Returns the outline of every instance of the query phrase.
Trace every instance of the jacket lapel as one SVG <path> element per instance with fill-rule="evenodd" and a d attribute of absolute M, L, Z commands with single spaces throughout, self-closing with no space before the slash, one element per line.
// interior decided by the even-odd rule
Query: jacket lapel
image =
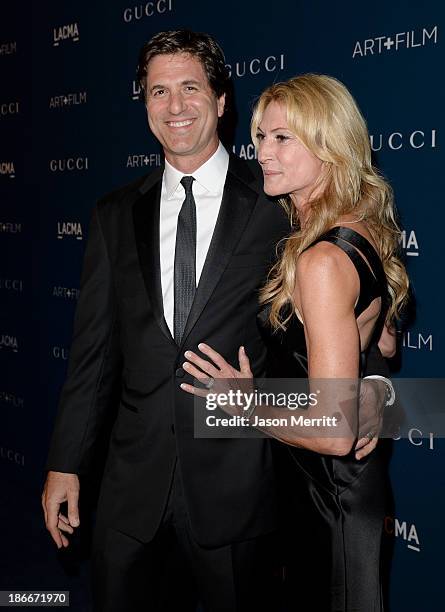
<path fill-rule="evenodd" d="M 181 345 L 181 347 L 196 323 L 219 281 L 226 267 L 235 248 L 241 237 L 253 211 L 259 195 L 255 183 L 255 177 L 245 163 L 231 155 L 220 209 L 217 221 L 190 313 L 186 325 Z"/>
<path fill-rule="evenodd" d="M 133 216 L 136 245 L 142 274 L 149 299 L 152 306 L 154 316 L 161 330 L 170 341 L 174 341 L 164 318 L 160 266 L 159 231 L 159 220 L 163 166 L 149 175 L 140 188 L 141 195 L 133 205 Z"/>
<path fill-rule="evenodd" d="M 259 193 L 254 175 L 245 163 L 231 155 L 219 214 L 200 279 L 181 343 L 182 346 L 196 323 L 218 283 L 246 227 L 257 201 Z M 168 340 L 175 343 L 164 317 L 160 267 L 159 230 L 160 206 L 163 166 L 149 175 L 140 188 L 141 195 L 133 205 L 133 217 L 137 252 L 146 289 L 158 325 Z"/>

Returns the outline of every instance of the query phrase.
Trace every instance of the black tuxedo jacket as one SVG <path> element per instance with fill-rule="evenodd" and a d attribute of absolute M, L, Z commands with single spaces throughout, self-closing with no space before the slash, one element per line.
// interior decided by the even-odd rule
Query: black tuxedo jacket
<path fill-rule="evenodd" d="M 268 439 L 194 439 L 193 397 L 180 389 L 179 383 L 192 380 L 181 367 L 186 349 L 197 351 L 198 342 L 207 342 L 236 366 L 239 345 L 245 345 L 254 375 L 261 375 L 265 361 L 265 350 L 257 326 L 258 292 L 275 257 L 277 241 L 289 233 L 289 224 L 282 207 L 264 197 L 261 180 L 247 162 L 231 156 L 219 215 L 181 345 L 177 346 L 164 319 L 160 275 L 159 244 L 159 214 L 162 168 L 142 179 L 104 197 L 93 210 L 81 281 L 81 292 L 76 312 L 67 378 L 63 388 L 46 469 L 83 474 L 90 469 L 92 455 L 111 403 L 111 390 L 118 381 L 120 392 L 119 411 L 112 430 L 99 501 L 98 519 L 143 541 L 150 541 L 158 528 L 165 506 L 176 460 L 181 473 L 192 530 L 200 545 L 212 547 L 250 538 L 274 529 L 276 522 L 275 482 L 270 443 Z"/>

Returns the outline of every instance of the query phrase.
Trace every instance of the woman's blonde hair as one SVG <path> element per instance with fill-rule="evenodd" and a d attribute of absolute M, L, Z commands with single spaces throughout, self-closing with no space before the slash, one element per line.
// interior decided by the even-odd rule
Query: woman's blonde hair
<path fill-rule="evenodd" d="M 408 296 L 409 283 L 405 268 L 399 257 L 401 233 L 397 222 L 391 187 L 372 165 L 370 141 L 365 121 L 348 89 L 335 78 L 323 75 L 305 74 L 271 86 L 262 93 L 254 110 L 251 126 L 252 141 L 257 145 L 257 131 L 266 108 L 272 101 L 281 104 L 286 108 L 288 129 L 296 135 L 307 149 L 324 162 L 322 172 L 313 191 L 320 187 L 319 194 L 310 201 L 309 219 L 302 231 L 289 195 L 278 199 L 289 215 L 293 231 L 285 241 L 280 259 L 272 269 L 267 282 L 261 293 L 261 302 L 271 302 L 270 321 L 274 327 L 285 327 L 291 315 L 282 318 L 283 307 L 291 302 L 296 280 L 296 263 L 300 254 L 320 236 L 337 223 L 341 216 L 353 213 L 365 221 L 380 256 L 387 279 L 390 302 L 386 318 L 388 325 L 398 316 Z"/>

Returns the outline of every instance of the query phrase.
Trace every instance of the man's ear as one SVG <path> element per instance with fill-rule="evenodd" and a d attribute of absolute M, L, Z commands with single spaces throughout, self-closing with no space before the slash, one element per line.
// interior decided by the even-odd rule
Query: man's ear
<path fill-rule="evenodd" d="M 225 107 L 226 96 L 227 95 L 223 94 L 218 98 L 217 99 L 217 105 L 218 117 L 221 118 L 224 113 Z"/>

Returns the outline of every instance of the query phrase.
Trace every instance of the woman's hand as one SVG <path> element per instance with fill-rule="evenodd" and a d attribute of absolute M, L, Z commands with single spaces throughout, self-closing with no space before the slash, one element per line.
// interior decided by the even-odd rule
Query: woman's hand
<path fill-rule="evenodd" d="M 250 368 L 250 362 L 243 346 L 239 348 L 238 356 L 239 362 L 239 370 L 230 365 L 219 353 L 204 343 L 200 343 L 198 347 L 201 352 L 208 357 L 208 360 L 201 357 L 191 351 L 186 351 L 185 356 L 187 360 L 182 366 L 185 371 L 203 384 L 205 388 L 200 388 L 184 383 L 179 386 L 185 391 L 201 397 L 205 397 L 210 393 L 226 393 L 231 390 L 235 391 L 242 388 L 243 392 L 251 392 L 253 387 L 253 375 Z M 224 410 L 228 412 L 228 406 L 223 406 Z"/>

